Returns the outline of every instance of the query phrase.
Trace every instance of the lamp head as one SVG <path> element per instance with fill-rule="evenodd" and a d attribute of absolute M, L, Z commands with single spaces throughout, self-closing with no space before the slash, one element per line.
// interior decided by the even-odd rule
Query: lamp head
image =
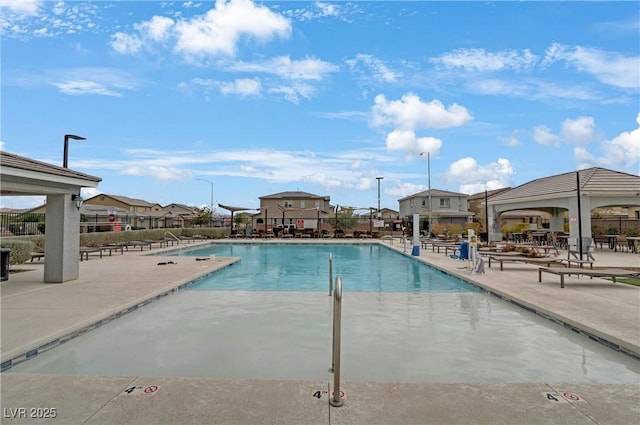
<path fill-rule="evenodd" d="M 86 138 L 81 136 L 70 134 L 64 135 L 65 139 L 82 140 L 86 140 Z"/>
<path fill-rule="evenodd" d="M 71 199 L 76 204 L 76 208 L 79 210 L 82 206 L 84 202 L 84 199 L 78 194 L 72 194 Z"/>

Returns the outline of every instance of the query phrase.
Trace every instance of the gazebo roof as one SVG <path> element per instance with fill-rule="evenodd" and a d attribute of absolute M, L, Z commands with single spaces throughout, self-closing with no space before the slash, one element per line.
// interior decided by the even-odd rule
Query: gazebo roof
<path fill-rule="evenodd" d="M 218 205 L 219 207 L 227 210 L 232 212 L 245 211 L 252 210 L 256 210 L 256 208 L 249 208 L 233 206 L 229 206 L 218 203 Z"/>
<path fill-rule="evenodd" d="M 571 193 L 575 193 L 577 186 L 576 171 L 573 171 L 548 177 L 537 179 L 491 197 L 490 202 L 497 203 L 543 197 L 551 198 L 564 197 Z M 640 191 L 640 176 L 603 168 L 595 167 L 579 171 L 580 183 L 580 189 L 583 194 L 592 193 L 610 194 L 637 195 Z"/>

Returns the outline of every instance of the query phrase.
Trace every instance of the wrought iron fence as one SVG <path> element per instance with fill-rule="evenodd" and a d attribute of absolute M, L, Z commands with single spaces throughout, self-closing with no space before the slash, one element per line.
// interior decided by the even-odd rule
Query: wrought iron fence
<path fill-rule="evenodd" d="M 45 233 L 45 214 L 37 213 L 2 213 L 0 216 L 0 236 L 40 235 Z"/>

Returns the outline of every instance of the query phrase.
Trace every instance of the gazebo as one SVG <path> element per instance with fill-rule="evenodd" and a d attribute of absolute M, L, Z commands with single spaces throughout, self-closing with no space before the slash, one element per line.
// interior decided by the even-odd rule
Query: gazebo
<path fill-rule="evenodd" d="M 230 206 L 224 205 L 219 203 L 218 205 L 221 209 L 222 208 L 231 212 L 231 228 L 233 231 L 234 227 L 234 213 L 237 212 L 255 210 L 255 208 L 247 208 L 234 206 Z"/>
<path fill-rule="evenodd" d="M 2 166 L 0 170 L 1 196 L 19 196 L 46 195 L 47 202 L 45 242 L 44 283 L 60 283 L 79 278 L 79 238 L 80 210 L 82 203 L 80 192 L 82 187 L 96 188 L 101 180 L 100 178 L 2 151 L 0 157 Z"/>
<path fill-rule="evenodd" d="M 565 213 L 568 211 L 570 237 L 575 238 L 579 236 L 591 237 L 591 211 L 596 208 L 612 206 L 640 206 L 640 176 L 603 168 L 594 167 L 587 169 L 565 173 L 538 179 L 498 194 L 488 199 L 488 218 L 491 228 L 489 241 L 498 241 L 502 239 L 500 224 L 500 214 L 509 211 L 526 209 L 544 211 L 551 215 L 549 231 L 563 231 Z"/>

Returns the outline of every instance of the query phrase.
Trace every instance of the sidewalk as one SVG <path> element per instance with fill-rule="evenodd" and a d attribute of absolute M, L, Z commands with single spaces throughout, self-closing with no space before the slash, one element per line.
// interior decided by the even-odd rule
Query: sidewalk
<path fill-rule="evenodd" d="M 144 377 L 31 375 L 2 373 L 1 378 L 2 423 L 117 424 L 268 424 L 534 424 L 567 423 L 632 424 L 640 417 L 640 385 L 550 385 L 545 383 L 513 384 L 427 384 L 350 382 L 342 383 L 347 396 L 344 407 L 328 407 L 328 393 L 334 382 L 284 381 L 226 381 L 203 379 Z M 101 321 L 117 317 L 122 312 L 142 306 L 151 299 L 168 295 L 176 288 L 216 269 L 230 265 L 235 259 L 217 259 L 197 262 L 175 257 L 149 257 L 138 251 L 85 261 L 80 264 L 80 279 L 62 284 L 42 284 L 42 264 L 26 264 L 19 268 L 32 270 L 11 274 L 10 280 L 0 284 L 2 330 L 1 339 L 2 363 Z M 616 284 L 598 278 L 568 277 L 562 290 L 557 276 L 546 276 L 538 283 L 537 266 L 517 263 L 505 264 L 504 272 L 494 266 L 483 275 L 470 275 L 461 262 L 431 251 L 421 250 L 420 258 L 450 273 L 472 281 L 494 293 L 615 344 L 630 352 L 640 354 L 640 288 Z M 639 266 L 639 255 L 596 250 L 596 266 Z M 34 416 L 52 412 L 55 408 L 55 419 L 36 421 Z M 393 248 L 402 251 L 404 247 L 394 240 Z M 170 259 L 178 264 L 157 265 Z M 261 243 L 275 243 L 271 241 L 251 241 Z M 147 394 L 143 389 L 155 389 Z"/>

